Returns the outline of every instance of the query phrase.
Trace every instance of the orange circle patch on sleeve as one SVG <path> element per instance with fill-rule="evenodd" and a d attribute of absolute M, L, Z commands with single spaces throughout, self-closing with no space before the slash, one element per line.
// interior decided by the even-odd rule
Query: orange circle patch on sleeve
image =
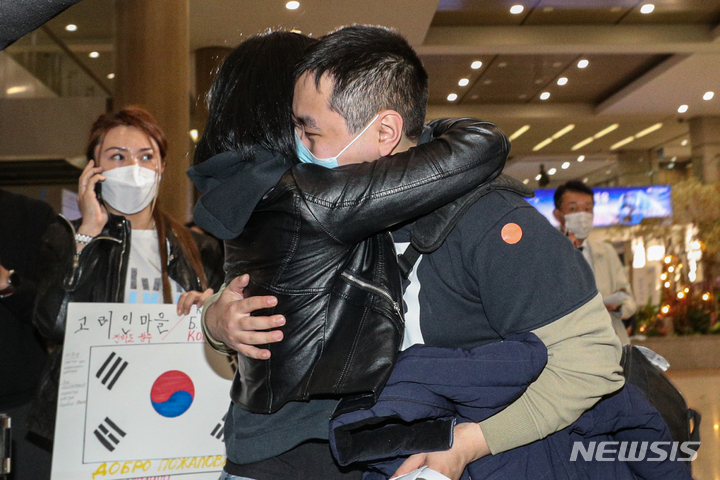
<path fill-rule="evenodd" d="M 521 239 L 523 235 L 522 228 L 518 224 L 514 223 L 508 223 L 502 228 L 501 232 L 501 236 L 504 241 L 509 244 L 514 244 L 518 243 Z"/>

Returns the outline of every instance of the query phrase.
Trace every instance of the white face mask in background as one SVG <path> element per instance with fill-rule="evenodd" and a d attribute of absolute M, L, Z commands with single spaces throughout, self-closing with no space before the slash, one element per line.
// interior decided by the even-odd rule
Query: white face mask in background
<path fill-rule="evenodd" d="M 593 227 L 593 214 L 589 212 L 576 212 L 563 215 L 565 218 L 565 227 L 567 231 L 574 234 L 579 239 L 584 239 L 588 237 Z"/>
<path fill-rule="evenodd" d="M 102 173 L 106 178 L 102 183 L 102 197 L 105 202 L 117 211 L 128 215 L 138 213 L 148 206 L 156 196 L 159 182 L 159 177 L 156 171 L 141 167 L 137 165 L 131 165 L 106 171 Z"/>

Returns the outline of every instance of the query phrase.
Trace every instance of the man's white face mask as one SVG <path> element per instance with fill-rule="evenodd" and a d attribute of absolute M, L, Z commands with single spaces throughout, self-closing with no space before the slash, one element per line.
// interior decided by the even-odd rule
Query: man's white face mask
<path fill-rule="evenodd" d="M 102 173 L 107 178 L 102 183 L 102 196 L 105 202 L 119 212 L 130 215 L 140 212 L 152 202 L 158 192 L 159 176 L 156 171 L 135 165 L 116 168 Z"/>
<path fill-rule="evenodd" d="M 567 231 L 574 234 L 579 239 L 583 240 L 588 237 L 593 227 L 593 214 L 589 212 L 575 212 L 575 213 L 564 214 L 565 222 L 565 227 Z"/>

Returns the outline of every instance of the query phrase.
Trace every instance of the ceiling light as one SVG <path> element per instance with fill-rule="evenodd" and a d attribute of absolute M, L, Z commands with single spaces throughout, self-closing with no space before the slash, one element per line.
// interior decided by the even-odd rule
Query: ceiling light
<path fill-rule="evenodd" d="M 541 176 L 543 175 L 539 174 L 537 176 L 536 174 L 535 180 L 538 181 L 543 177 Z"/>
<path fill-rule="evenodd" d="M 69 24 L 65 26 L 66 31 L 73 32 L 77 30 L 77 26 L 74 24 Z"/>
<path fill-rule="evenodd" d="M 550 93 L 548 92 L 544 92 L 540 95 L 540 99 L 542 100 L 546 100 L 550 98 Z"/>
<path fill-rule="evenodd" d="M 575 124 L 570 124 L 565 127 L 554 134 L 552 137 L 555 140 L 561 137 L 575 128 Z"/>
<path fill-rule="evenodd" d="M 661 128 L 664 125 L 661 123 L 657 123 L 639 132 L 635 135 L 636 138 L 640 138 L 649 134 Z"/>
<path fill-rule="evenodd" d="M 113 79 L 115 78 L 115 74 L 113 73 L 109 73 L 107 76 L 108 79 Z"/>
<path fill-rule="evenodd" d="M 688 143 L 688 139 L 683 139 L 681 142 L 681 146 L 686 146 Z"/>
<path fill-rule="evenodd" d="M 655 8 L 656 7 L 652 4 L 646 4 L 641 7 L 640 12 L 643 14 L 648 14 L 653 12 Z"/>
<path fill-rule="evenodd" d="M 585 155 L 580 155 L 577 159 L 578 162 L 583 162 L 585 159 Z"/>
<path fill-rule="evenodd" d="M 298 1 L 290 1 L 286 4 L 286 8 L 289 10 L 295 10 L 299 8 L 300 4 Z"/>
<path fill-rule="evenodd" d="M 688 108 L 688 105 L 682 105 L 677 109 L 678 113 L 683 113 L 687 112 Z"/>
<path fill-rule="evenodd" d="M 594 141 L 594 137 L 589 137 L 584 140 L 578 143 L 571 148 L 572 152 L 573 151 L 577 150 L 585 146 Z"/>
<path fill-rule="evenodd" d="M 6 90 L 6 94 L 8 95 L 12 95 L 25 92 L 28 90 L 28 86 L 24 85 L 26 86 L 17 86 L 11 87 Z"/>
<path fill-rule="evenodd" d="M 524 8 L 524 6 L 522 5 L 513 5 L 510 9 L 510 13 L 513 14 L 519 14 L 523 12 Z"/>
<path fill-rule="evenodd" d="M 568 82 L 568 78 L 566 77 L 561 77 L 557 80 L 557 84 L 561 86 L 563 86 L 567 84 Z"/>
<path fill-rule="evenodd" d="M 614 150 L 623 146 L 635 140 L 635 136 L 630 136 L 614 144 L 609 149 Z"/>
<path fill-rule="evenodd" d="M 527 184 L 526 185 L 529 183 L 529 179 L 524 179 L 523 184 Z"/>
<path fill-rule="evenodd" d="M 458 95 L 454 93 L 452 93 L 447 96 L 447 100 L 453 102 L 451 101 L 455 101 L 458 97 Z"/>
<path fill-rule="evenodd" d="M 510 136 L 509 139 L 511 141 L 515 140 L 530 129 L 530 125 L 525 125 L 519 129 Z"/>
<path fill-rule="evenodd" d="M 552 142 L 554 140 L 550 137 L 548 138 L 547 138 L 535 146 L 534 146 L 532 150 L 535 151 L 537 151 L 543 148 Z"/>
<path fill-rule="evenodd" d="M 578 68 L 583 69 L 587 67 L 589 65 L 589 61 L 585 59 L 583 59 L 579 61 L 577 65 Z"/>
<path fill-rule="evenodd" d="M 98 58 L 100 56 L 99 52 L 95 51 L 91 52 L 89 54 L 90 59 L 91 58 Z"/>
<path fill-rule="evenodd" d="M 482 61 L 473 61 L 470 68 L 476 70 L 481 68 L 483 64 Z"/>
<path fill-rule="evenodd" d="M 468 85 L 469 83 L 469 79 L 465 78 L 462 78 L 458 83 L 459 86 L 463 87 Z"/>
<path fill-rule="evenodd" d="M 703 96 L 703 100 L 707 100 L 705 101 L 711 100 L 714 96 L 714 92 L 710 91 L 707 91 Z"/>
<path fill-rule="evenodd" d="M 613 131 L 619 127 L 619 124 L 613 124 L 602 130 L 596 133 L 593 137 L 594 139 L 598 139 L 604 136 Z"/>
<path fill-rule="evenodd" d="M 561 167 L 562 169 L 566 169 L 569 168 L 570 164 L 570 162 L 564 162 Z"/>
<path fill-rule="evenodd" d="M 557 172 L 556 168 L 551 168 L 548 172 L 547 171 L 548 175 L 553 175 Z"/>

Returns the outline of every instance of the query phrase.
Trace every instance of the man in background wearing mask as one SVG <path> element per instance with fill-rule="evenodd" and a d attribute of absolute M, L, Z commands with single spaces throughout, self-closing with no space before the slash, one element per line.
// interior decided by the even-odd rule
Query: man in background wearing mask
<path fill-rule="evenodd" d="M 609 243 L 592 240 L 588 238 L 593 226 L 593 212 L 594 202 L 592 189 L 579 180 L 571 180 L 557 188 L 554 197 L 555 209 L 553 213 L 560 224 L 561 230 L 572 240 L 575 247 L 581 250 L 584 257 L 593 270 L 598 290 L 602 295 L 606 306 L 611 315 L 614 328 L 622 343 L 626 344 L 630 342 L 622 321 L 630 317 L 636 312 L 637 308 L 629 282 L 619 258 L 613 247 Z"/>

